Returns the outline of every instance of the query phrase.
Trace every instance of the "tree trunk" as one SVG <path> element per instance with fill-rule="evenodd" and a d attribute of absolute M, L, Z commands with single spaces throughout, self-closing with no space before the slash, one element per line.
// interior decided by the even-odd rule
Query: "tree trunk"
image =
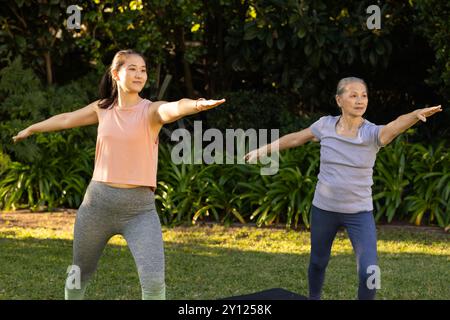
<path fill-rule="evenodd" d="M 46 68 L 47 84 L 50 85 L 53 83 L 52 66 L 51 58 L 49 50 L 44 53 L 44 56 Z"/>
<path fill-rule="evenodd" d="M 217 58 L 219 70 L 218 71 L 218 79 L 216 79 L 218 82 L 218 87 L 220 91 L 228 90 L 231 84 L 232 77 L 225 77 L 225 73 L 224 42 L 224 37 L 223 33 L 224 25 L 224 21 L 223 16 L 221 11 L 218 11 L 217 22 L 217 28 L 216 26 L 217 34 L 217 42 L 218 46 L 217 51 Z M 221 9 L 220 3 L 218 8 Z"/>
<path fill-rule="evenodd" d="M 184 77 L 186 89 L 186 93 L 188 98 L 195 98 L 194 94 L 194 90 L 193 86 L 191 69 L 190 68 L 190 64 L 186 60 L 184 56 L 185 54 L 186 49 L 185 42 L 184 31 L 183 27 L 179 27 L 178 30 L 178 41 L 184 72 Z"/>
<path fill-rule="evenodd" d="M 214 52 L 213 44 L 214 42 L 213 32 L 214 28 L 213 25 L 214 21 L 213 16 L 210 12 L 215 10 L 209 7 L 209 0 L 203 0 L 203 12 L 206 12 L 206 16 L 205 21 L 206 21 L 205 30 L 204 46 L 207 48 L 207 51 L 203 65 L 203 71 L 204 83 L 206 87 L 206 92 L 207 96 L 211 97 L 215 92 L 214 72 L 212 71 Z"/>

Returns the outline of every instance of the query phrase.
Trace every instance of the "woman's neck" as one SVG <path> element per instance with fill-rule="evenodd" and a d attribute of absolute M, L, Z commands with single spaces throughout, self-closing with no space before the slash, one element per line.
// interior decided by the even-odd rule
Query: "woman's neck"
<path fill-rule="evenodd" d="M 364 118 L 360 116 L 354 117 L 356 116 L 351 116 L 346 114 L 342 114 L 339 120 L 339 125 L 344 129 L 349 131 L 353 131 L 359 129 L 359 128 L 362 124 L 364 122 Z"/>
<path fill-rule="evenodd" d="M 133 106 L 139 103 L 142 99 L 136 91 L 136 93 L 132 93 L 124 92 L 120 87 L 118 91 L 117 104 L 119 108 L 125 108 Z"/>

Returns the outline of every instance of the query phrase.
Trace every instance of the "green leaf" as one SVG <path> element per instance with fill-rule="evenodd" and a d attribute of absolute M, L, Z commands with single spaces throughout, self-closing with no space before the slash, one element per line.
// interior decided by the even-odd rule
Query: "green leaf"
<path fill-rule="evenodd" d="M 273 44 L 273 38 L 271 33 L 269 32 L 266 37 L 266 45 L 270 48 L 272 48 Z"/>
<path fill-rule="evenodd" d="M 297 33 L 297 37 L 301 39 L 303 39 L 305 37 L 306 33 L 306 28 L 304 26 L 300 26 L 300 27 Z"/>
<path fill-rule="evenodd" d="M 383 55 L 385 53 L 385 49 L 381 41 L 377 41 L 376 44 L 376 51 L 378 55 Z"/>
<path fill-rule="evenodd" d="M 278 38 L 277 41 L 277 47 L 280 51 L 284 49 L 285 47 L 286 41 L 282 38 Z"/>
<path fill-rule="evenodd" d="M 370 52 L 369 57 L 370 62 L 373 67 L 375 67 L 377 63 L 377 58 L 375 54 L 373 53 L 375 52 Z"/>
<path fill-rule="evenodd" d="M 260 30 L 258 30 L 256 26 L 251 26 L 253 27 L 248 28 L 245 32 L 243 40 L 252 40 L 257 37 L 260 32 Z"/>
<path fill-rule="evenodd" d="M 309 43 L 307 43 L 304 48 L 304 52 L 306 56 L 310 56 L 312 52 L 313 48 L 312 47 Z"/>

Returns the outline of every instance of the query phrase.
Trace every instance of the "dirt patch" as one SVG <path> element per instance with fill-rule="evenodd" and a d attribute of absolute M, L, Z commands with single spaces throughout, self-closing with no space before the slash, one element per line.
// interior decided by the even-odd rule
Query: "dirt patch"
<path fill-rule="evenodd" d="M 10 228 L 14 227 L 27 228 L 43 228 L 55 230 L 64 230 L 69 231 L 73 230 L 76 214 L 76 210 L 69 210 L 62 212 L 48 212 L 42 213 L 36 212 L 36 213 L 20 211 L 19 210 L 15 212 L 1 212 L 0 217 L 0 228 Z"/>
<path fill-rule="evenodd" d="M 76 216 L 77 209 L 59 209 L 58 211 L 52 212 L 31 212 L 28 210 L 19 210 L 6 212 L 4 211 L 0 211 L 0 228 L 16 227 L 27 228 L 44 228 L 56 230 L 67 230 L 72 231 Z M 378 224 L 377 229 L 385 230 L 400 229 L 415 232 L 424 232 L 450 235 L 443 228 L 426 226 L 416 226 L 402 222 L 393 222 L 390 224 Z M 232 223 L 229 229 L 231 232 L 233 228 L 238 228 L 243 226 L 250 227 L 256 227 L 255 223 L 249 223 L 244 225 L 239 223 Z M 220 224 L 213 222 L 200 222 L 196 225 L 206 227 L 212 227 Z M 281 225 L 276 226 L 260 227 L 263 229 L 285 229 L 285 225 Z M 189 226 L 179 226 L 175 228 L 188 230 Z M 307 229 L 302 226 L 297 231 L 304 231 Z"/>

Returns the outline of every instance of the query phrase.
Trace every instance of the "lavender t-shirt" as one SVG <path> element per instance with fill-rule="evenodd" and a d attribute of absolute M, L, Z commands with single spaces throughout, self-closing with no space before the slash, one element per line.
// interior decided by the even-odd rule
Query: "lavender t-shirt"
<path fill-rule="evenodd" d="M 312 205 L 324 210 L 345 213 L 355 213 L 373 210 L 372 192 L 373 178 L 373 168 L 377 153 L 382 146 L 379 137 L 379 131 L 383 126 L 374 124 L 365 119 L 359 130 L 357 136 L 353 138 L 341 136 L 336 133 L 336 126 L 339 116 L 324 116 L 310 126 L 311 131 L 320 142 L 320 171 Z"/>

